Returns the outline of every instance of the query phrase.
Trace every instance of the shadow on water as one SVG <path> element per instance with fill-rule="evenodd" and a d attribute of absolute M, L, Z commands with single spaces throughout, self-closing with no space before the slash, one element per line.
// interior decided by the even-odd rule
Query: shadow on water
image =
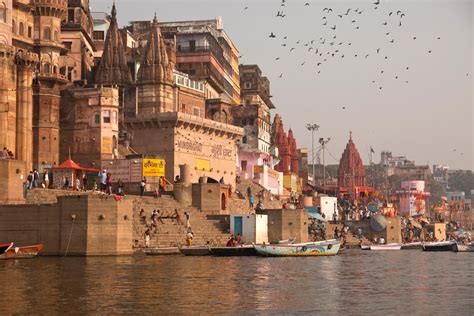
<path fill-rule="evenodd" d="M 203 313 L 246 313 L 265 312 L 276 313 L 371 314 L 395 314 L 401 311 L 411 314 L 450 314 L 469 315 L 474 310 L 473 281 L 474 269 L 472 253 L 424 253 L 420 251 L 378 252 L 351 250 L 344 254 L 334 257 L 300 258 L 267 258 L 249 257 L 231 258 L 171 256 L 91 257 L 52 258 L 46 257 L 30 260 L 0 261 L 3 285 L 0 297 L 0 314 L 25 313 L 141 313 L 150 312 L 168 314 Z"/>

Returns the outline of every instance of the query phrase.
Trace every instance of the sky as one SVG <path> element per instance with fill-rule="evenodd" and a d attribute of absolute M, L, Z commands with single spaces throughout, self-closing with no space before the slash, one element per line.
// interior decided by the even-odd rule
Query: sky
<path fill-rule="evenodd" d="M 380 5 L 374 5 L 375 0 L 364 1 L 334 0 L 286 0 L 283 7 L 280 0 L 116 0 L 120 27 L 133 20 L 152 20 L 155 11 L 159 21 L 170 21 L 223 18 L 224 29 L 240 50 L 240 63 L 259 65 L 264 75 L 270 79 L 272 100 L 277 109 L 271 113 L 282 115 L 285 129 L 292 128 L 299 147 L 307 147 L 311 152 L 311 134 L 306 128 L 306 123 L 315 123 L 321 126 L 315 134 L 316 143 L 320 137 L 332 139 L 326 146 L 326 164 L 337 164 L 348 140 L 350 131 L 364 163 L 368 165 L 370 148 L 374 148 L 373 163 L 379 163 L 381 150 L 389 150 L 395 156 L 405 156 L 419 164 L 444 164 L 453 169 L 473 169 L 474 73 L 474 34 L 473 30 L 474 0 L 380 0 Z M 91 0 L 91 9 L 95 12 L 109 12 L 113 0 Z M 279 10 L 284 17 L 276 17 Z M 322 155 L 317 145 L 315 151 Z"/>

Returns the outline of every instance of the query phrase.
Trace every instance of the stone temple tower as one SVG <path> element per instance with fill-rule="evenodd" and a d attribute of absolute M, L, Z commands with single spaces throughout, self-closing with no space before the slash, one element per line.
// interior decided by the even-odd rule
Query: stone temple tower
<path fill-rule="evenodd" d="M 68 83 L 67 75 L 64 68 L 65 59 L 60 53 L 65 50 L 60 40 L 61 23 L 67 11 L 68 0 L 32 0 L 31 2 L 34 6 L 34 41 L 35 43 L 34 50 L 39 56 L 39 64 L 36 70 L 35 79 L 33 85 L 33 136 L 33 160 L 34 166 L 50 166 L 59 164 L 59 124 L 60 91 L 64 85 Z"/>
<path fill-rule="evenodd" d="M 176 111 L 174 104 L 173 91 L 173 70 L 175 66 L 175 56 L 176 52 L 174 42 L 167 44 L 163 38 L 157 19 L 155 15 L 149 35 L 147 40 L 147 44 L 143 53 L 140 67 L 138 72 L 136 84 L 138 88 L 138 106 L 139 104 L 138 116 L 147 116 L 162 112 L 172 112 Z"/>

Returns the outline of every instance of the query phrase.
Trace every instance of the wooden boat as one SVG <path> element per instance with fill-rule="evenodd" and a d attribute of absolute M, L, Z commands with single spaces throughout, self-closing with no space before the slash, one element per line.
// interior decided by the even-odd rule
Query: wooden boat
<path fill-rule="evenodd" d="M 294 244 L 280 245 L 264 244 L 254 245 L 256 253 L 261 256 L 283 257 L 290 256 L 328 256 L 335 255 L 340 251 L 341 242 L 336 241 L 334 242 L 320 242 L 316 244 L 312 243 L 302 244 Z"/>
<path fill-rule="evenodd" d="M 404 250 L 417 250 L 422 248 L 422 242 L 410 242 L 412 243 L 408 243 L 402 244 L 401 249 Z"/>
<path fill-rule="evenodd" d="M 24 259 L 33 258 L 37 256 L 39 252 L 43 249 L 43 244 L 21 247 L 13 247 L 13 243 L 10 245 L 12 245 L 7 251 L 2 254 L 0 254 L 0 259 Z"/>
<path fill-rule="evenodd" d="M 422 246 L 423 251 L 452 251 L 453 247 L 456 243 L 455 241 L 443 241 L 441 242 L 431 242 L 423 243 Z"/>
<path fill-rule="evenodd" d="M 6 252 L 12 247 L 13 247 L 13 243 L 10 243 L 6 244 L 0 244 L 0 255 L 4 254 Z"/>
<path fill-rule="evenodd" d="M 253 245 L 240 245 L 242 246 L 224 247 L 211 247 L 211 254 L 217 256 L 254 256 L 257 254 Z"/>
<path fill-rule="evenodd" d="M 474 243 L 470 242 L 472 243 L 464 244 L 460 243 L 456 243 L 452 246 L 452 250 L 455 252 L 474 252 Z"/>
<path fill-rule="evenodd" d="M 177 255 L 181 253 L 177 247 L 162 247 L 164 248 L 160 248 L 146 249 L 144 252 L 145 254 L 149 256 L 171 255 Z"/>
<path fill-rule="evenodd" d="M 370 246 L 370 250 L 373 251 L 392 251 L 401 250 L 401 244 L 396 243 L 392 243 L 390 244 L 375 244 Z"/>
<path fill-rule="evenodd" d="M 180 248 L 179 249 L 181 253 L 187 256 L 206 256 L 211 254 L 211 250 L 209 246 L 205 245 L 206 246 L 184 246 Z"/>

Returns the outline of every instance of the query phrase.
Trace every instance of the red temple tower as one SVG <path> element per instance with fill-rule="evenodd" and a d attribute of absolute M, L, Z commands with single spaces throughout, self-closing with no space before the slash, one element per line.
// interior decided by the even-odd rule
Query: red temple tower
<path fill-rule="evenodd" d="M 288 141 L 288 137 L 284 131 L 283 123 L 280 116 L 276 114 L 274 121 L 274 144 L 277 149 L 278 147 L 279 158 L 280 156 L 280 162 L 275 166 L 275 170 L 281 172 L 286 173 L 290 171 L 291 165 L 291 155 Z"/>
<path fill-rule="evenodd" d="M 296 141 L 294 137 L 292 129 L 290 128 L 288 132 L 288 142 L 291 160 L 291 165 L 290 169 L 292 173 L 299 174 L 299 154 L 297 148 Z"/>
<path fill-rule="evenodd" d="M 338 172 L 338 187 L 356 187 L 365 186 L 365 169 L 362 160 L 356 147 L 352 139 L 352 133 L 351 131 L 349 140 L 343 153 L 339 163 Z"/>

